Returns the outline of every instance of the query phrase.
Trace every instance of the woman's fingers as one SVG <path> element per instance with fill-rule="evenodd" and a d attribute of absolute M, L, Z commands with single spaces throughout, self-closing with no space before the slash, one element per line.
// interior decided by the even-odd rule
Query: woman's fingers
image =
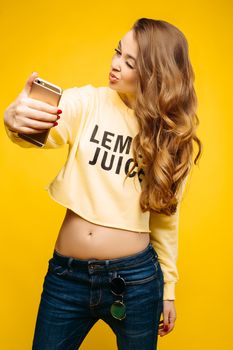
<path fill-rule="evenodd" d="M 163 320 L 159 322 L 160 326 L 159 324 L 158 335 L 163 336 L 169 333 L 174 327 L 170 326 L 172 325 L 170 324 L 166 326 L 164 326 L 164 322 Z"/>
<path fill-rule="evenodd" d="M 172 330 L 175 326 L 176 316 L 176 312 L 174 302 L 170 301 L 164 301 L 163 314 L 163 321 L 162 319 L 159 323 L 158 331 L 158 335 L 163 336 L 171 332 Z"/>
<path fill-rule="evenodd" d="M 49 129 L 55 125 L 53 123 L 49 123 L 38 121 L 31 119 L 27 118 L 26 122 L 23 122 L 23 125 L 20 125 L 15 128 L 15 131 L 26 134 L 43 132 L 47 129 Z"/>
<path fill-rule="evenodd" d="M 32 109 L 33 109 L 44 112 L 52 114 L 57 114 L 58 110 L 58 107 L 54 106 L 51 105 L 45 102 L 28 97 L 26 98 L 22 98 L 20 102 L 24 105 Z"/>
<path fill-rule="evenodd" d="M 18 101 L 15 106 L 13 121 L 12 127 L 17 131 L 23 133 L 36 133 L 41 130 L 43 131 L 54 126 L 54 122 L 56 122 L 58 118 L 58 108 L 50 105 L 44 102 L 26 97 L 21 97 Z"/>
<path fill-rule="evenodd" d="M 28 78 L 24 87 L 22 91 L 19 96 L 22 97 L 27 97 L 29 95 L 32 85 L 33 81 L 38 77 L 38 73 L 37 72 L 33 72 Z"/>
<path fill-rule="evenodd" d="M 28 119 L 28 122 L 30 122 L 30 120 L 45 122 L 50 124 L 56 121 L 57 119 L 57 114 L 53 114 L 35 109 L 29 108 L 28 106 L 24 106 L 20 105 L 21 106 L 17 106 L 15 110 L 15 118 L 21 120 L 19 119 L 24 118 Z"/>

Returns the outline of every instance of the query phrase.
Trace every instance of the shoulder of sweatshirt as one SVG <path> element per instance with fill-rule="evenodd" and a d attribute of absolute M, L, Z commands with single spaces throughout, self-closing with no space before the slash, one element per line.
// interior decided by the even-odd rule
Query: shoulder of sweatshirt
<path fill-rule="evenodd" d="M 92 84 L 85 84 L 87 85 L 79 86 L 75 86 L 63 89 L 62 97 L 63 96 L 74 96 L 72 97 L 78 96 L 84 100 L 85 101 L 86 99 L 86 101 L 92 96 L 96 96 L 103 97 L 108 95 L 108 92 L 110 88 L 107 86 L 95 86 Z"/>
<path fill-rule="evenodd" d="M 79 111 L 85 115 L 98 105 L 99 103 L 103 103 L 107 102 L 108 103 L 111 99 L 111 89 L 107 86 L 95 86 L 91 84 L 87 84 L 81 87 L 76 86 L 64 89 L 58 107 L 59 108 L 64 111 L 63 116 L 67 111 L 69 116 L 73 116 L 77 117 L 77 111 Z"/>

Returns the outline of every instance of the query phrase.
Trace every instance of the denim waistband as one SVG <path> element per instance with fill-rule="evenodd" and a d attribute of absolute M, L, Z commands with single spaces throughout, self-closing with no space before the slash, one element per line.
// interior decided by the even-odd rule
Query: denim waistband
<path fill-rule="evenodd" d="M 59 254 L 54 248 L 53 255 L 53 260 L 54 260 L 63 266 L 76 266 L 80 268 L 88 269 L 91 265 L 98 269 L 98 267 L 102 268 L 107 267 L 105 268 L 117 267 L 121 266 L 122 267 L 127 267 L 131 265 L 136 265 L 144 262 L 151 259 L 153 257 L 157 259 L 159 257 L 150 242 L 147 247 L 143 250 L 135 254 L 124 257 L 117 258 L 111 259 L 79 259 Z"/>

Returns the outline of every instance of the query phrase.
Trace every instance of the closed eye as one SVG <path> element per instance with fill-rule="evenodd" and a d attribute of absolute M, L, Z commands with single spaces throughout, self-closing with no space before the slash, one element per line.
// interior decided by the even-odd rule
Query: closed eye
<path fill-rule="evenodd" d="M 116 51 L 116 53 L 120 54 L 120 51 L 119 50 L 115 48 L 114 51 Z"/>
<path fill-rule="evenodd" d="M 121 55 L 121 52 L 117 49 L 115 47 L 114 52 L 115 50 L 116 54 Z M 134 69 L 134 67 L 133 67 L 127 62 L 126 61 L 127 66 L 131 68 L 132 69 Z"/>

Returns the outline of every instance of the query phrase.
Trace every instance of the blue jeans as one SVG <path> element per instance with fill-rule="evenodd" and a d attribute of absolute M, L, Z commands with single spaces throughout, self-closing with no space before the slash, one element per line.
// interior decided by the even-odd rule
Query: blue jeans
<path fill-rule="evenodd" d="M 85 337 L 96 322 L 100 319 L 107 323 L 115 334 L 118 348 L 120 350 L 153 350 L 157 349 L 158 329 L 159 322 L 163 308 L 163 287 L 164 279 L 157 254 L 150 242 L 145 249 L 130 256 L 107 260 L 91 259 L 78 259 L 62 255 L 55 250 L 52 257 L 48 263 L 48 270 L 44 280 L 35 328 L 32 350 L 74 350 L 78 349 Z M 120 275 L 125 281 L 126 286 L 123 296 L 123 301 L 126 307 L 126 316 L 123 320 L 115 319 L 110 312 L 110 307 L 115 300 L 122 300 L 111 292 L 110 285 L 111 279 Z"/>

